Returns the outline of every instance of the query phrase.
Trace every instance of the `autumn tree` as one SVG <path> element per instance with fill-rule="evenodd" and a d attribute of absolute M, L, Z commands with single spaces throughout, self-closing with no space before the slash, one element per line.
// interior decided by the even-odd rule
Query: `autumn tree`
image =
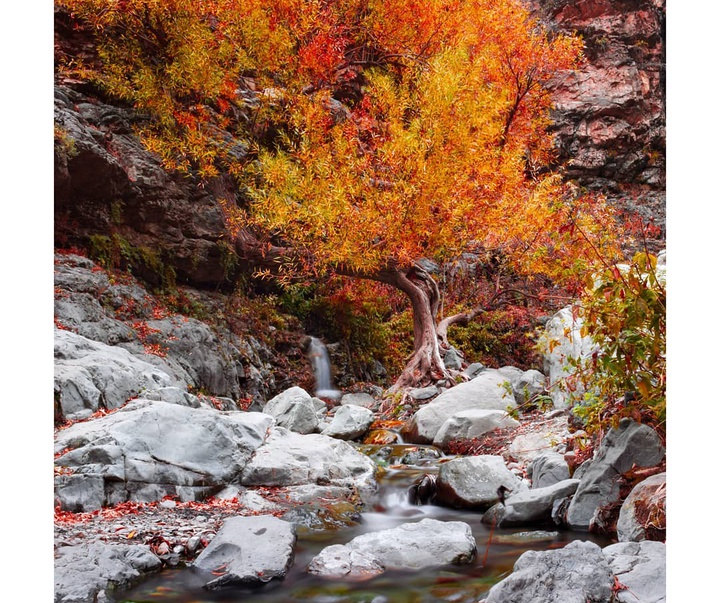
<path fill-rule="evenodd" d="M 283 279 L 302 272 L 321 279 L 332 275 L 373 280 L 395 287 L 407 295 L 413 310 L 414 351 L 394 387 L 425 384 L 449 375 L 442 361 L 448 326 L 480 316 L 482 307 L 438 321 L 439 287 L 421 259 L 444 263 L 471 246 L 522 274 L 568 279 L 586 274 L 596 252 L 611 259 L 615 252 L 611 213 L 600 198 L 576 195 L 549 167 L 553 145 L 547 130 L 551 98 L 546 84 L 560 72 L 576 67 L 581 56 L 581 40 L 547 32 L 516 0 L 247 0 L 114 0 L 57 0 L 96 32 L 104 69 L 97 76 L 109 90 L 153 114 L 153 120 L 140 134 L 171 168 L 190 171 L 202 178 L 227 170 L 236 177 L 249 202 L 226 199 L 223 204 L 239 255 L 260 259 L 270 273 Z"/>

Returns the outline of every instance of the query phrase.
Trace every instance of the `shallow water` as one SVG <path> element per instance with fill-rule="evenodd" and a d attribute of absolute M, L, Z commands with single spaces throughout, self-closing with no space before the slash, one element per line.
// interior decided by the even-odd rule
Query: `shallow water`
<path fill-rule="evenodd" d="M 481 522 L 482 512 L 452 509 L 431 505 L 413 506 L 407 500 L 407 489 L 418 477 L 426 473 L 437 473 L 438 463 L 448 459 L 437 457 L 437 451 L 431 447 L 397 446 L 389 447 L 362 447 L 363 451 L 386 466 L 379 476 L 380 488 L 377 498 L 357 525 L 326 533 L 299 534 L 293 563 L 285 579 L 257 587 L 230 588 L 218 592 L 206 591 L 202 587 L 205 580 L 190 569 L 167 570 L 150 576 L 136 588 L 114 594 L 113 601 L 127 603 L 229 603 L 475 603 L 488 593 L 491 586 L 510 573 L 517 558 L 526 550 L 544 550 L 561 547 L 573 540 L 591 540 L 603 546 L 610 542 L 590 534 L 556 530 L 553 525 L 538 529 L 521 528 L 494 529 L 490 544 L 491 528 Z M 310 575 L 305 571 L 311 559 L 325 547 L 334 544 L 343 544 L 361 534 L 395 527 L 403 523 L 419 521 L 426 517 L 448 521 L 463 521 L 470 525 L 477 544 L 477 553 L 472 564 L 461 566 L 450 566 L 414 571 L 392 571 L 362 582 L 351 582 L 325 579 Z M 398 460 L 412 460 L 415 464 L 401 465 Z"/>

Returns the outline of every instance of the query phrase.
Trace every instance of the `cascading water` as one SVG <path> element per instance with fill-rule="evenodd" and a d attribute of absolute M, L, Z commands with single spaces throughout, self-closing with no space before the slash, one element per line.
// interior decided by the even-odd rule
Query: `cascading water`
<path fill-rule="evenodd" d="M 332 384 L 331 375 L 331 368 L 327 349 L 323 342 L 314 337 L 311 337 L 308 351 L 310 360 L 312 365 L 316 380 L 316 386 L 315 393 L 317 397 L 323 398 L 338 399 L 342 395 L 340 391 L 335 389 Z"/>

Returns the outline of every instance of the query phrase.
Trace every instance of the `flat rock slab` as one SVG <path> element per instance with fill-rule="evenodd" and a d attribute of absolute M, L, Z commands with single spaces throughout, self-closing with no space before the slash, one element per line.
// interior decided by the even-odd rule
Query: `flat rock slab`
<path fill-rule="evenodd" d="M 333 545 L 325 549 L 312 560 L 308 568 L 308 572 L 328 577 L 343 577 L 355 579 L 362 579 L 389 569 L 419 570 L 423 568 L 454 564 L 466 564 L 471 562 L 476 552 L 476 545 L 470 526 L 463 522 L 445 522 L 427 518 L 415 523 L 407 523 L 391 529 L 360 535 L 344 545 Z"/>
<path fill-rule="evenodd" d="M 151 552 L 147 545 L 131 545 L 94 543 L 87 545 L 69 546 L 59 547 L 55 553 L 54 569 L 55 603 L 86 603 L 98 600 L 98 595 L 108 587 L 122 588 L 136 580 L 144 573 L 161 569 L 162 561 Z"/>
<path fill-rule="evenodd" d="M 216 577 L 205 583 L 205 588 L 213 590 L 232 585 L 256 582 L 267 582 L 276 578 L 284 578 L 293 560 L 296 533 L 293 524 L 271 516 L 233 517 L 226 520 L 214 538 L 193 563 L 193 567 L 199 570 L 213 573 Z"/>
<path fill-rule="evenodd" d="M 471 457 L 457 458 L 440 465 L 437 481 L 436 501 L 440 504 L 461 508 L 470 508 L 487 509 L 499 501 L 498 489 L 502 486 L 511 492 L 516 492 L 526 488 L 522 481 L 507 468 L 502 457 L 493 455 L 480 455 Z"/>
<path fill-rule="evenodd" d="M 613 596 L 612 588 L 614 583 L 613 573 L 600 547 L 592 542 L 573 541 L 562 549 L 546 551 L 526 551 L 516 562 L 512 573 L 506 578 L 492 587 L 483 603 L 589 603 L 611 603 Z"/>

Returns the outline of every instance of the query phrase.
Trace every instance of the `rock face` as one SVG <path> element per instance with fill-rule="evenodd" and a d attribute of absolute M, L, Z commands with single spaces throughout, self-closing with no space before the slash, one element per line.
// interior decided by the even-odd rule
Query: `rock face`
<path fill-rule="evenodd" d="M 416 570 L 424 568 L 453 564 L 463 564 L 471 562 L 476 552 L 476 545 L 470 526 L 462 522 L 444 522 L 427 518 L 415 523 L 407 523 L 391 529 L 360 535 L 345 545 L 334 545 L 326 548 L 310 562 L 308 572 L 328 577 L 365 578 L 384 570 L 397 569 Z"/>
<path fill-rule="evenodd" d="M 665 0 L 528 0 L 554 29 L 581 34 L 585 45 L 585 62 L 577 72 L 560 77 L 553 87 L 555 105 L 552 120 L 561 162 L 568 161 L 567 177 L 592 190 L 600 190 L 620 207 L 645 219 L 653 218 L 661 230 L 657 239 L 649 241 L 650 250 L 657 252 L 664 237 L 665 213 Z"/>
<path fill-rule="evenodd" d="M 617 537 L 620 542 L 630 541 L 665 540 L 666 474 L 662 473 L 647 478 L 635 486 L 622 504 L 617 523 Z"/>
<path fill-rule="evenodd" d="M 562 549 L 543 552 L 527 551 L 515 563 L 512 574 L 492 587 L 483 603 L 535 603 L 539 602 L 586 603 L 590 600 L 594 603 L 610 603 L 612 599 L 613 573 L 599 546 L 591 542 L 574 541 Z"/>
<path fill-rule="evenodd" d="M 458 412 L 473 409 L 498 410 L 506 411 L 509 407 L 514 408 L 516 404 L 512 392 L 512 385 L 509 378 L 498 370 L 489 369 L 484 371 L 472 380 L 458 385 L 446 391 L 417 411 L 411 420 L 406 430 L 406 438 L 410 441 L 421 443 L 431 443 L 446 420 Z"/>
<path fill-rule="evenodd" d="M 84 603 L 102 600 L 104 590 L 109 587 L 123 588 L 140 577 L 142 573 L 160 569 L 162 562 L 146 545 L 94 544 L 79 546 L 61 546 L 56 549 L 54 565 L 55 603 Z"/>
<path fill-rule="evenodd" d="M 457 458 L 440 465 L 437 481 L 436 499 L 438 503 L 454 507 L 460 507 L 486 509 L 499 501 L 498 488 L 503 487 L 510 491 L 518 491 L 525 488 L 520 479 L 508 470 L 501 456 L 481 455 L 471 457 Z"/>
<path fill-rule="evenodd" d="M 222 574 L 206 582 L 205 587 L 212 590 L 235 584 L 258 582 L 267 582 L 273 579 L 284 578 L 293 560 L 296 537 L 294 526 L 290 523 L 272 516 L 256 516 L 254 517 L 234 517 L 226 520 L 214 538 L 193 563 L 193 567 L 208 573 Z"/>
<path fill-rule="evenodd" d="M 633 467 L 652 467 L 661 462 L 666 452 L 655 431 L 649 427 L 635 422 L 629 419 L 623 419 L 617 428 L 610 430 L 602 441 L 594 459 L 584 467 L 579 487 L 569 506 L 566 521 L 569 526 L 576 529 L 588 529 L 596 511 L 600 507 L 616 501 L 619 496 L 619 485 L 617 479 L 620 475 Z"/>
<path fill-rule="evenodd" d="M 89 422 L 75 424 L 57 433 L 55 447 L 57 452 L 68 450 L 56 459 L 56 465 L 74 470 L 74 481 L 64 482 L 62 475 L 56 485 L 56 497 L 65 510 L 84 511 L 98 508 L 95 502 L 101 500 L 104 507 L 128 500 L 149 501 L 158 500 L 167 495 L 177 496 L 182 500 L 200 500 L 225 485 L 238 481 L 241 473 L 253 453 L 263 443 L 267 430 L 274 424 L 271 416 L 259 413 L 221 412 L 203 408 L 197 409 L 167 403 L 138 399 L 114 413 Z M 94 493 L 88 502 L 77 502 L 78 480 L 83 480 L 86 497 Z"/>
<path fill-rule="evenodd" d="M 137 358 L 124 349 L 92 341 L 80 335 L 55 328 L 55 395 L 61 407 L 63 416 L 67 419 L 87 418 L 101 406 L 108 409 L 117 408 L 146 389 L 150 390 L 174 384 L 174 380 L 165 372 L 148 363 Z"/>

